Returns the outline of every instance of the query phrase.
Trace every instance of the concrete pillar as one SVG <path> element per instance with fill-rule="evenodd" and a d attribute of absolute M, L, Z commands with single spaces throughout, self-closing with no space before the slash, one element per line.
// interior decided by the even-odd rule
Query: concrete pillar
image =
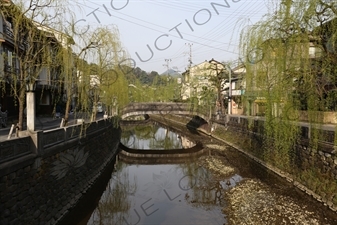
<path fill-rule="evenodd" d="M 41 155 L 43 154 L 43 131 L 33 132 L 35 133 L 28 132 L 32 140 L 32 152 L 36 154 Z"/>
<path fill-rule="evenodd" d="M 35 121 L 36 117 L 35 106 L 35 93 L 33 92 L 27 92 L 26 95 L 27 113 L 27 130 L 32 132 L 35 131 Z"/>

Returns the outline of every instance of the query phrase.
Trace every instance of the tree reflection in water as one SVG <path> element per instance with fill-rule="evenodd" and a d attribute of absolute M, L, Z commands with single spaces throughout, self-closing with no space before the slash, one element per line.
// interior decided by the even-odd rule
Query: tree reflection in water
<path fill-rule="evenodd" d="M 242 177 L 237 174 L 233 176 L 228 177 L 224 179 L 213 175 L 209 170 L 201 166 L 196 163 L 191 163 L 187 164 L 180 164 L 182 170 L 185 175 L 180 182 L 182 189 L 187 191 L 185 194 L 185 200 L 194 207 L 204 208 L 206 210 L 210 210 L 214 207 L 221 206 L 221 207 L 225 206 L 224 193 L 229 189 L 233 187 L 243 179 Z"/>
<path fill-rule="evenodd" d="M 219 179 L 211 174 L 207 168 L 195 162 L 195 158 L 191 158 L 190 160 L 186 159 L 183 164 L 174 164 L 171 159 L 164 165 L 154 163 L 154 165 L 146 163 L 142 166 L 142 158 L 138 164 L 136 159 L 132 159 L 132 164 L 125 163 L 118 171 L 110 183 L 108 192 L 103 195 L 97 210 L 94 213 L 91 219 L 92 224 L 175 224 L 183 224 L 193 221 L 193 224 L 208 224 L 217 220 L 221 225 L 225 219 L 220 209 L 225 205 L 223 196 L 225 191 L 224 185 L 227 182 Z M 196 144 L 190 141 L 187 141 L 173 130 L 159 125 L 147 124 L 143 124 L 138 126 L 128 126 L 122 127 L 123 132 L 121 142 L 129 148 L 140 149 L 181 149 L 185 147 L 191 147 Z M 132 176 L 136 178 L 133 183 Z M 175 216 L 179 213 L 179 217 Z"/>
<path fill-rule="evenodd" d="M 215 180 L 210 172 L 204 168 L 197 165 L 198 164 L 192 163 L 194 164 L 187 164 L 181 165 L 183 170 L 186 175 L 181 181 L 181 183 L 185 183 L 181 188 L 188 190 L 185 194 L 185 200 L 194 207 L 203 208 L 206 210 L 211 210 L 215 206 L 223 206 L 223 198 L 222 198 L 224 190 L 222 188 L 219 181 Z"/>
<path fill-rule="evenodd" d="M 170 129 L 166 128 L 159 128 L 154 134 L 154 139 L 151 139 L 150 142 L 150 146 L 149 144 L 150 149 L 178 149 L 182 148 L 181 140 L 179 138 L 178 140 L 178 135 L 175 133 L 170 131 Z"/>
<path fill-rule="evenodd" d="M 181 139 L 178 138 L 179 135 L 172 131 L 168 128 L 164 128 L 156 123 L 149 124 L 144 124 L 137 126 L 133 126 L 123 127 L 121 142 L 126 146 L 130 148 L 139 149 L 178 149 L 183 148 Z"/>
<path fill-rule="evenodd" d="M 127 164 L 120 161 L 123 165 L 118 170 L 110 182 L 106 192 L 103 195 L 97 208 L 92 215 L 88 224 L 175 224 L 186 224 L 187 220 L 195 224 L 208 224 L 215 220 L 222 224 L 226 220 L 220 209 L 225 205 L 223 194 L 224 196 L 226 180 L 220 180 L 215 177 L 205 168 L 199 165 L 195 162 L 187 162 L 183 164 L 149 165 L 137 165 Z M 179 217 L 175 216 L 179 213 Z"/>
<path fill-rule="evenodd" d="M 124 169 L 127 165 L 123 163 L 117 163 L 117 171 L 113 173 L 105 191 L 101 197 L 98 205 L 92 214 L 90 220 L 89 218 L 88 224 L 96 225 L 97 224 L 123 224 L 124 218 L 127 218 L 130 211 L 131 206 L 131 202 L 129 196 L 136 192 L 137 187 L 135 182 L 130 183 L 129 175 L 128 170 Z"/>

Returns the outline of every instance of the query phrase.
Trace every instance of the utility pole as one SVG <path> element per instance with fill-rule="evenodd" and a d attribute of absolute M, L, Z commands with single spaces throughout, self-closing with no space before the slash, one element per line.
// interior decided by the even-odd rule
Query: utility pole
<path fill-rule="evenodd" d="M 191 68 L 192 66 L 192 47 L 193 43 L 185 43 L 185 45 L 189 46 L 189 50 L 188 67 L 188 71 L 185 76 L 184 79 L 186 84 L 189 85 L 190 85 Z M 189 93 L 189 99 L 191 96 L 191 87 L 188 87 Z"/>
<path fill-rule="evenodd" d="M 188 61 L 189 63 L 188 68 L 190 69 L 192 65 L 192 49 L 193 43 L 186 43 L 184 44 L 189 46 L 189 57 Z"/>
<path fill-rule="evenodd" d="M 190 70 L 192 66 L 192 49 L 193 43 L 185 43 L 185 45 L 189 46 L 189 50 L 188 55 L 189 53 L 188 64 L 188 73 L 184 79 L 186 83 L 191 82 L 189 81 L 190 77 Z"/>
<path fill-rule="evenodd" d="M 165 59 L 166 64 L 164 64 L 162 65 L 167 67 L 167 75 L 169 75 L 169 67 L 170 69 L 169 64 L 172 60 L 170 59 Z"/>

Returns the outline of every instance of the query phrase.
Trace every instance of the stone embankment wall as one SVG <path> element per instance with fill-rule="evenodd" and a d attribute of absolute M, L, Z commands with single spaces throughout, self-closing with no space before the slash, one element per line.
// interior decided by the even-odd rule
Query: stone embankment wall
<path fill-rule="evenodd" d="M 280 168 L 277 162 L 271 163 L 263 154 L 266 149 L 264 133 L 265 127 L 265 121 L 263 117 L 253 117 L 230 115 L 213 115 L 209 125 L 199 117 L 191 116 L 165 115 L 163 120 L 188 126 L 207 134 L 222 141 L 236 149 L 266 168 L 282 177 L 304 192 L 311 196 L 328 207 L 333 211 L 337 212 L 337 159 L 335 141 L 337 137 L 335 137 L 335 131 L 336 127 L 332 125 L 315 125 L 303 122 L 294 123 L 299 129 L 297 145 L 292 146 L 287 153 L 293 153 L 288 155 L 291 160 L 290 167 L 285 170 Z M 275 149 L 269 148 L 269 150 L 278 151 Z"/>
<path fill-rule="evenodd" d="M 1 155 L 0 164 L 0 224 L 55 224 L 64 218 L 67 214 L 90 188 L 104 170 L 108 164 L 113 163 L 117 154 L 121 131 L 119 127 L 115 127 L 112 120 L 102 120 L 89 124 L 84 124 L 47 131 L 38 132 L 28 137 L 20 138 L 4 142 L 0 142 L 0 151 Z"/>
<path fill-rule="evenodd" d="M 292 183 L 300 189 L 324 204 L 334 211 L 337 211 L 337 159 L 335 141 L 335 127 L 330 125 L 324 125 L 316 126 L 301 122 L 296 124 L 300 131 L 298 135 L 297 142 L 284 156 L 289 158 L 290 164 L 288 168 L 279 168 L 278 163 L 269 161 L 265 154 L 265 150 L 271 152 L 265 144 L 265 138 L 264 134 L 265 124 L 264 118 L 239 116 L 231 116 L 227 118 L 213 118 L 213 127 L 211 135 L 219 138 L 225 141 L 229 144 L 243 152 L 259 163 L 272 170 Z M 277 151 L 275 148 L 273 151 Z"/>

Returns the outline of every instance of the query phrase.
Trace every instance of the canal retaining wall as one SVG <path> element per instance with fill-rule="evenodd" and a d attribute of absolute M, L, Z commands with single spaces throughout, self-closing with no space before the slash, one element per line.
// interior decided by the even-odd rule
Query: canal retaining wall
<path fill-rule="evenodd" d="M 317 125 L 300 122 L 294 124 L 299 130 L 295 144 L 290 147 L 284 154 L 282 159 L 290 161 L 287 168 L 279 168 L 283 162 L 269 160 L 274 156 L 268 156 L 265 152 L 278 154 L 276 148 L 272 150 L 273 146 L 266 146 L 265 126 L 265 122 L 264 118 L 257 117 L 233 116 L 217 118 L 212 119 L 213 127 L 211 135 L 223 140 L 228 144 L 238 149 L 259 163 L 283 177 L 300 189 L 319 201 L 322 202 L 332 210 L 337 212 L 337 159 L 335 141 L 335 126 L 329 125 Z"/>
<path fill-rule="evenodd" d="M 295 144 L 289 148 L 286 154 L 290 163 L 288 168 L 281 168 L 280 166 L 283 162 L 277 161 L 271 162 L 264 153 L 267 151 L 272 152 L 279 151 L 271 146 L 266 146 L 265 129 L 265 121 L 263 117 L 252 117 L 232 115 L 213 115 L 210 124 L 205 124 L 204 121 L 197 117 L 175 116 L 170 116 L 165 116 L 164 120 L 173 123 L 186 124 L 186 126 L 191 126 L 195 129 L 208 135 L 222 141 L 236 149 L 266 168 L 270 171 L 275 173 L 289 182 L 291 182 L 295 187 L 311 196 L 318 201 L 322 203 L 333 211 L 337 212 L 337 159 L 335 141 L 337 137 L 335 137 L 335 126 L 327 124 L 313 124 L 302 122 L 293 123 L 299 130 L 297 139 Z"/>
<path fill-rule="evenodd" d="M 62 220 L 96 181 L 107 165 L 114 161 L 118 149 L 121 132 L 120 128 L 114 125 L 112 119 L 101 120 L 88 124 L 85 123 L 77 125 L 46 131 L 38 131 L 25 137 L 0 142 L 0 224 L 56 224 Z"/>

